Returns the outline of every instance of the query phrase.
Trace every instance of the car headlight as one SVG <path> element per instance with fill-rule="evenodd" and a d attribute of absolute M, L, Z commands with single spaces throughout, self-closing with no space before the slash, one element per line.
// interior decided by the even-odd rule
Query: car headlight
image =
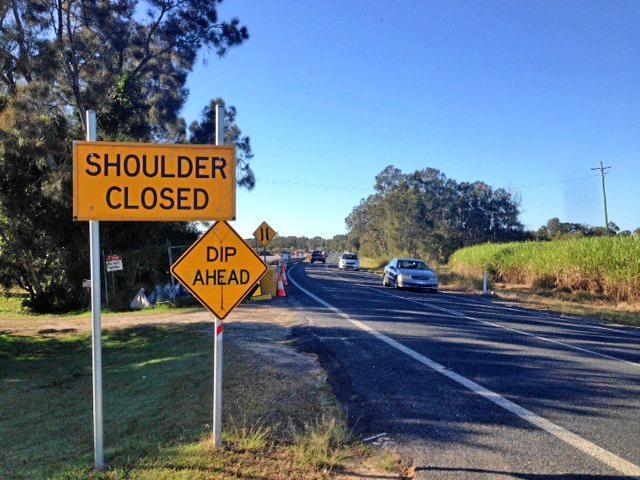
<path fill-rule="evenodd" d="M 399 278 L 401 281 L 406 280 L 410 280 L 411 278 L 411 276 L 406 274 L 401 274 L 400 273 Z"/>

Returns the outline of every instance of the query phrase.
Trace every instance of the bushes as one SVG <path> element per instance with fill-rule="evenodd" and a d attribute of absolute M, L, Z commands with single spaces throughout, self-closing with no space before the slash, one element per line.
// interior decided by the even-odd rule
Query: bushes
<path fill-rule="evenodd" d="M 485 269 L 493 274 L 496 280 L 508 283 L 525 284 L 536 287 L 565 289 L 572 291 L 582 290 L 598 295 L 603 295 L 619 301 L 640 301 L 640 236 L 631 237 L 600 237 L 542 242 L 516 242 L 501 244 L 483 244 L 456 251 L 451 258 L 450 263 L 455 272 L 467 275 L 481 275 Z"/>

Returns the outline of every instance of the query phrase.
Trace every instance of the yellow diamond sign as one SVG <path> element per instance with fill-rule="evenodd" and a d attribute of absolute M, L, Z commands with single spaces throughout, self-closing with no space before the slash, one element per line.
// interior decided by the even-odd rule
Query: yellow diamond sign
<path fill-rule="evenodd" d="M 245 297 L 259 281 L 269 268 L 226 221 L 221 221 L 216 223 L 193 244 L 176 262 L 171 269 L 173 275 L 183 284 L 185 288 L 220 319 L 224 319 Z"/>
<path fill-rule="evenodd" d="M 276 235 L 275 229 L 274 231 L 264 220 L 261 225 L 254 231 L 254 236 L 260 244 L 261 243 L 265 248 L 275 237 Z"/>

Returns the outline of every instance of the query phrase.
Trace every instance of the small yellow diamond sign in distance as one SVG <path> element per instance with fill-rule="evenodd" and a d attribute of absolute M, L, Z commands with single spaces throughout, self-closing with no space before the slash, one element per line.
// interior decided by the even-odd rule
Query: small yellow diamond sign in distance
<path fill-rule="evenodd" d="M 264 220 L 261 225 L 258 227 L 254 233 L 254 236 L 259 243 L 264 247 L 265 247 L 274 239 L 277 234 Z"/>
<path fill-rule="evenodd" d="M 171 269 L 172 273 L 192 295 L 220 319 L 224 319 L 249 293 L 267 271 L 268 267 L 227 222 L 221 221 L 216 223 L 195 242 L 176 262 Z"/>

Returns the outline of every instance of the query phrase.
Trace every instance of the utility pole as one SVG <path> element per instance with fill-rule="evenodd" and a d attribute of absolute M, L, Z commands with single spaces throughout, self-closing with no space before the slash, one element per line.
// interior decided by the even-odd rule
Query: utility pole
<path fill-rule="evenodd" d="M 605 235 L 609 237 L 609 230 L 608 223 L 609 225 L 608 217 L 607 204 L 605 182 L 605 177 L 608 172 L 606 171 L 612 168 L 608 166 L 604 168 L 602 160 L 600 163 L 600 167 L 592 168 L 590 170 L 599 170 L 601 174 L 602 189 L 603 195 L 604 206 L 605 226 Z"/>

